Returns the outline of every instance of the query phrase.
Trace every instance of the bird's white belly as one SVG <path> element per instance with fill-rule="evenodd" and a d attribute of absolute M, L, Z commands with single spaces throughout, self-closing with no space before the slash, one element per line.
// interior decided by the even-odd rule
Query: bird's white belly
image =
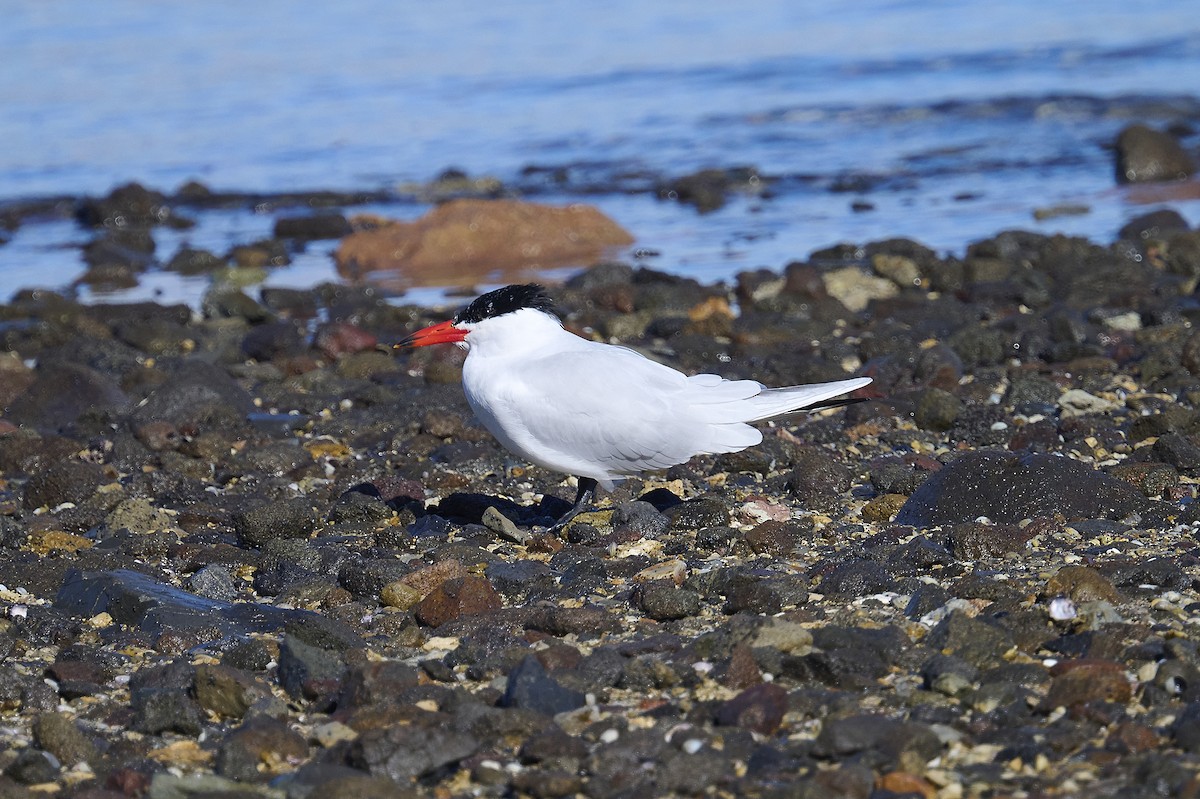
<path fill-rule="evenodd" d="M 596 464 L 584 464 L 562 453 L 562 446 L 570 442 L 549 442 L 536 427 L 537 412 L 519 414 L 505 396 L 505 385 L 503 379 L 483 379 L 464 367 L 463 386 L 468 403 L 481 423 L 505 448 L 537 465 L 556 471 L 584 476 L 605 477 L 603 473 L 597 474 Z M 540 405 L 542 413 L 551 414 L 555 411 L 550 402 Z"/>

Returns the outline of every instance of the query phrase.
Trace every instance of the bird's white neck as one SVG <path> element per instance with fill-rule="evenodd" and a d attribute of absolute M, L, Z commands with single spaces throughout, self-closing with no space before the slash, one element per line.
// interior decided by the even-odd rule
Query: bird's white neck
<path fill-rule="evenodd" d="M 577 337 L 563 329 L 561 322 L 555 316 L 533 309 L 524 309 L 472 324 L 466 340 L 470 353 L 491 357 L 509 356 L 533 351 L 544 352 L 565 346 Z"/>

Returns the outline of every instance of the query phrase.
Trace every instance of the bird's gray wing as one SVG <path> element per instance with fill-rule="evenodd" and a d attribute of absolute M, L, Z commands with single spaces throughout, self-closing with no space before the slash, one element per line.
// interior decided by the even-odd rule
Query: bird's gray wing
<path fill-rule="evenodd" d="M 605 346 L 599 359 L 586 350 L 572 350 L 539 358 L 516 380 L 508 382 L 497 401 L 520 429 L 514 438 L 524 437 L 524 443 L 541 452 L 555 453 L 540 460 L 555 468 L 587 476 L 586 465 L 602 463 L 609 475 L 624 475 L 679 464 L 703 449 L 703 429 L 687 409 L 688 377 L 629 350 Z"/>

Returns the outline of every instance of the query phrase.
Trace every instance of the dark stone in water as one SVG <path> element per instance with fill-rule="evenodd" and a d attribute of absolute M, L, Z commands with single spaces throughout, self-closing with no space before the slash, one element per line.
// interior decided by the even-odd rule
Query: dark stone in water
<path fill-rule="evenodd" d="M 1118 183 L 1133 183 L 1178 180 L 1186 178 L 1195 173 L 1195 164 L 1177 140 L 1171 134 L 1151 129 L 1145 125 L 1134 124 L 1121 131 L 1116 141 L 1116 178 Z"/>
<path fill-rule="evenodd" d="M 1121 228 L 1118 235 L 1120 239 L 1139 242 L 1154 239 L 1164 238 L 1167 234 L 1182 231 L 1187 231 L 1189 227 L 1187 222 L 1178 212 L 1171 209 L 1161 209 L 1133 218 Z"/>
<path fill-rule="evenodd" d="M 316 240 L 323 239 L 338 239 L 351 233 L 353 229 L 344 214 L 333 212 L 315 214 L 310 216 L 284 217 L 277 220 L 274 226 L 274 237 L 280 239 Z"/>

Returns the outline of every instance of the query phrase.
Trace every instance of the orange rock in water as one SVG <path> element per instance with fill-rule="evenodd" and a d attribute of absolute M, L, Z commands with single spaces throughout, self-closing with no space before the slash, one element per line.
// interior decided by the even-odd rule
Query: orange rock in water
<path fill-rule="evenodd" d="M 587 266 L 602 258 L 608 250 L 632 244 L 633 236 L 594 207 L 580 204 L 558 207 L 520 201 L 464 199 L 443 203 L 415 222 L 391 222 L 344 237 L 334 255 L 339 275 L 351 280 L 364 280 L 394 290 L 431 285 L 470 285 L 480 282 L 512 282 L 539 270 L 577 265 Z"/>

